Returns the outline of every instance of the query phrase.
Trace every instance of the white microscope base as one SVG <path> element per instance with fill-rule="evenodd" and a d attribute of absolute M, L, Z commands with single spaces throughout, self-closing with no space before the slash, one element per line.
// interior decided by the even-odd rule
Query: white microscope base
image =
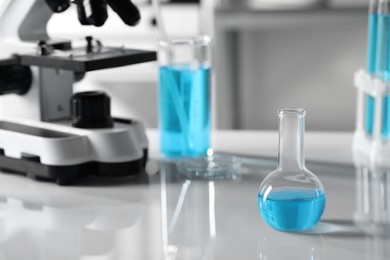
<path fill-rule="evenodd" d="M 120 176 L 135 175 L 143 171 L 148 156 L 147 141 L 142 123 L 135 121 L 118 120 L 113 128 L 101 129 L 83 129 L 73 128 L 66 123 L 45 123 L 33 121 L 2 120 L 0 124 L 0 169 L 3 171 L 23 173 L 33 179 L 47 179 L 54 180 L 60 185 L 67 185 L 74 179 L 88 175 L 113 176 Z"/>

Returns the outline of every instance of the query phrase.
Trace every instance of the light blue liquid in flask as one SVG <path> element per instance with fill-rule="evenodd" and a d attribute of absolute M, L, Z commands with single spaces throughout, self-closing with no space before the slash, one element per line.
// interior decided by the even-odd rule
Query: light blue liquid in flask
<path fill-rule="evenodd" d="M 324 192 L 315 190 L 288 190 L 275 191 L 268 195 L 269 196 L 265 199 L 260 195 L 258 195 L 258 206 L 262 216 L 267 224 L 279 230 L 286 231 L 300 231 L 310 229 L 318 223 L 323 213 L 326 199 Z"/>
<path fill-rule="evenodd" d="M 275 229 L 290 232 L 301 232 L 313 228 L 320 220 L 325 208 L 326 200 L 325 192 L 319 179 L 305 167 L 303 142 L 304 132 L 304 121 L 305 111 L 302 109 L 283 109 L 279 111 L 279 145 L 278 164 L 277 169 L 269 174 L 263 181 L 260 186 L 258 194 L 258 209 L 265 223 Z"/>
<path fill-rule="evenodd" d="M 159 106 L 160 151 L 163 155 L 170 158 L 195 157 L 205 155 L 210 147 L 210 67 L 206 65 L 199 66 L 194 68 L 189 65 L 170 65 L 160 67 Z"/>

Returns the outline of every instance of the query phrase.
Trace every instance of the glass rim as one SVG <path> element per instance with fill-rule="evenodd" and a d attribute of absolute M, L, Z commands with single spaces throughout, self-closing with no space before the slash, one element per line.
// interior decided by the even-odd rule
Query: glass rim
<path fill-rule="evenodd" d="M 175 38 L 164 40 L 159 40 L 159 46 L 161 47 L 180 46 L 187 46 L 185 45 L 192 46 L 207 46 L 211 45 L 212 41 L 212 37 L 207 35 L 198 35 L 200 36 L 191 37 Z"/>
<path fill-rule="evenodd" d="M 304 116 L 306 115 L 306 111 L 302 108 L 283 108 L 278 110 L 278 116 L 280 117 L 286 115 L 291 115 Z"/>

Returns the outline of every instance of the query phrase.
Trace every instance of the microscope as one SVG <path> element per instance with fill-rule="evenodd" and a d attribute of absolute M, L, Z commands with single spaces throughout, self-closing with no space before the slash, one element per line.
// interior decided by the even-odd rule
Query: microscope
<path fill-rule="evenodd" d="M 77 178 L 88 175 L 108 176 L 123 176 L 136 175 L 143 171 L 148 155 L 148 143 L 142 122 L 137 120 L 113 118 L 110 111 L 110 97 L 102 91 L 90 91 L 73 94 L 73 84 L 81 80 L 87 72 L 157 60 L 156 53 L 152 51 L 110 47 L 103 46 L 102 42 L 91 37 L 87 37 L 83 46 L 73 47 L 71 41 L 50 39 L 45 27 L 53 13 L 60 13 L 68 9 L 71 4 L 69 0 L 2 0 L 0 4 L 0 104 L 0 171 L 22 173 L 33 179 L 46 179 L 54 181 L 59 185 L 67 185 Z M 73 0 L 72 4 L 76 4 L 79 21 L 83 25 L 102 26 L 107 18 L 107 5 L 115 11 L 125 23 L 132 26 L 137 24 L 140 19 L 140 13 L 130 0 Z"/>

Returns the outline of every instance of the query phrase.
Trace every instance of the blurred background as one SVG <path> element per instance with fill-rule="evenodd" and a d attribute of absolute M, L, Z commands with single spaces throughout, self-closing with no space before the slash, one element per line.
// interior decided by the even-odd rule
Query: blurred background
<path fill-rule="evenodd" d="M 213 129 L 226 129 L 277 130 L 276 110 L 283 107 L 301 107 L 307 110 L 307 121 L 306 129 L 310 131 L 353 131 L 355 127 L 355 108 L 356 92 L 353 86 L 353 72 L 365 65 L 368 1 L 364 0 L 184 0 L 162 0 L 162 13 L 166 28 L 170 37 L 186 37 L 202 34 L 209 34 L 215 38 L 213 61 L 214 74 L 213 95 Z M 153 62 L 139 65 L 88 73 L 85 80 L 79 82 L 75 90 L 103 89 L 111 95 L 113 115 L 122 117 L 142 119 L 149 128 L 157 128 L 157 98 L 158 64 Z M 49 33 L 53 36 L 67 38 L 83 37 L 87 35 L 94 35 L 106 44 L 155 50 L 157 46 L 156 20 L 152 8 L 150 0 L 134 0 L 141 10 L 142 20 L 137 27 L 131 28 L 124 25 L 116 15 L 111 15 L 103 28 L 80 27 L 74 9 L 60 15 L 54 15 L 49 24 Z"/>

